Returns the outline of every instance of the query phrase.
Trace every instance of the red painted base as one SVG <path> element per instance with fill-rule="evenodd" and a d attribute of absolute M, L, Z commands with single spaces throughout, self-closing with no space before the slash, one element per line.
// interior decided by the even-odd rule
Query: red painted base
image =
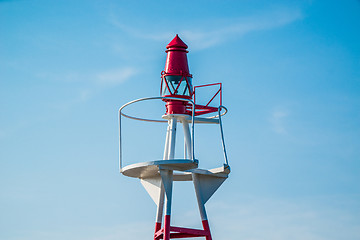
<path fill-rule="evenodd" d="M 206 236 L 206 240 L 212 240 L 210 229 L 208 222 L 208 220 L 203 220 L 202 223 L 204 230 L 205 231 L 209 234 Z"/>
<path fill-rule="evenodd" d="M 161 224 L 163 223 L 159 222 L 156 222 L 155 227 L 155 233 L 161 229 Z"/>
<path fill-rule="evenodd" d="M 176 227 L 170 226 L 170 215 L 166 215 L 164 221 L 164 227 L 158 230 L 157 229 L 161 227 L 161 223 L 156 223 L 155 229 L 154 240 L 162 239 L 167 240 L 177 238 L 188 238 L 201 237 L 205 237 L 206 240 L 212 240 L 211 234 L 208 222 L 207 220 L 202 220 L 203 230 L 197 229 L 186 228 L 180 227 Z"/>
<path fill-rule="evenodd" d="M 170 224 L 170 215 L 165 215 L 164 222 L 163 235 L 163 239 L 165 240 L 169 240 L 170 238 L 170 231 L 171 231 L 170 227 L 171 229 Z"/>

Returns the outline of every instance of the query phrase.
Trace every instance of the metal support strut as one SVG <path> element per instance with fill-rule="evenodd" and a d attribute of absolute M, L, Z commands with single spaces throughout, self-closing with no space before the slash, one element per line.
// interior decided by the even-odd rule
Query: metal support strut
<path fill-rule="evenodd" d="M 207 199 L 203 199 L 203 195 L 201 189 L 201 181 L 197 174 L 193 173 L 192 178 L 194 185 L 197 199 L 202 222 L 203 228 L 204 230 L 178 227 L 174 227 L 170 225 L 171 215 L 173 180 L 173 170 L 160 168 L 159 170 L 161 178 L 160 195 L 157 203 L 158 207 L 157 212 L 155 227 L 154 240 L 162 239 L 167 240 L 174 238 L 204 237 L 208 240 L 212 240 L 209 226 L 206 214 L 205 203 Z M 193 150 L 189 125 L 188 121 L 182 116 L 169 116 L 163 158 L 165 160 L 173 160 L 175 155 L 176 126 L 178 121 L 182 122 L 184 133 L 184 157 L 192 158 L 193 154 Z M 162 226 L 163 210 L 165 206 L 165 214 L 163 228 Z"/>

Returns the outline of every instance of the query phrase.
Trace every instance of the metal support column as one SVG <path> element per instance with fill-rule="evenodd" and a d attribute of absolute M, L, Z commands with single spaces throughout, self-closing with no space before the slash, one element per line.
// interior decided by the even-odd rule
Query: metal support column
<path fill-rule="evenodd" d="M 155 234 L 161 229 L 162 223 L 163 214 L 164 206 L 164 187 L 162 183 L 161 184 L 160 188 L 161 186 L 160 192 L 159 201 L 157 205 L 157 211 L 155 227 Z M 156 240 L 155 237 L 154 240 Z"/>
<path fill-rule="evenodd" d="M 192 175 L 194 186 L 198 204 L 200 214 L 202 222 L 203 228 L 207 233 L 206 237 L 205 235 L 206 240 L 212 240 L 210 229 L 208 222 L 205 206 L 205 202 L 201 193 L 200 186 L 200 181 L 197 174 L 196 173 L 192 173 Z"/>
<path fill-rule="evenodd" d="M 171 170 L 160 170 L 161 177 L 164 185 L 166 198 L 165 199 L 165 209 L 164 226 L 163 239 L 166 240 L 170 240 L 170 223 L 171 213 L 172 197 L 173 177 L 173 171 Z"/>
<path fill-rule="evenodd" d="M 189 158 L 187 159 L 192 159 L 193 154 L 192 152 L 191 139 L 190 130 L 188 122 L 184 119 L 182 122 L 184 132 L 185 150 L 185 157 Z M 186 155 L 187 152 L 187 157 Z"/>

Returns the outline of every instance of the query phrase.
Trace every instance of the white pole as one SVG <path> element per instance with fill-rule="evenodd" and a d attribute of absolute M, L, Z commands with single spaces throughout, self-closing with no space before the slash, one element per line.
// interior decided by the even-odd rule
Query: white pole
<path fill-rule="evenodd" d="M 169 137 L 171 129 L 170 129 L 171 127 L 170 122 L 170 118 L 168 121 L 167 133 L 166 134 L 165 144 L 164 151 L 163 160 L 168 160 L 169 144 Z"/>
<path fill-rule="evenodd" d="M 176 135 L 176 131 L 177 119 L 173 117 L 172 116 L 169 120 L 169 132 L 168 145 L 169 149 L 168 152 L 168 156 L 167 160 L 169 160 L 174 159 L 175 153 L 175 149 Z"/>
<path fill-rule="evenodd" d="M 164 206 L 164 188 L 162 184 L 161 183 L 160 189 L 161 187 L 160 191 L 160 195 L 159 199 L 157 212 L 156 219 L 156 223 L 161 223 L 162 221 Z"/>
<path fill-rule="evenodd" d="M 202 221 L 207 220 L 207 216 L 205 208 L 205 203 L 204 203 L 202 195 L 200 189 L 200 185 L 198 177 L 198 175 L 194 173 L 192 173 L 193 182 L 197 199 L 199 209 Z"/>
<path fill-rule="evenodd" d="M 192 159 L 192 155 L 191 138 L 190 131 L 188 122 L 184 119 L 182 122 L 183 125 L 184 135 L 185 144 L 187 149 L 188 157 L 190 159 Z"/>
<path fill-rule="evenodd" d="M 184 159 L 187 159 L 187 148 L 186 139 L 184 136 Z"/>

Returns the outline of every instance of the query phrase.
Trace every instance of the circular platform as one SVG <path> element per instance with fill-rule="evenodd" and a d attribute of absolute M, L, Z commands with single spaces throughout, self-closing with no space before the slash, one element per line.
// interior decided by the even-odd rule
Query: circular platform
<path fill-rule="evenodd" d="M 179 171 L 183 171 L 196 168 L 198 167 L 198 162 L 196 159 L 195 161 L 188 159 L 175 159 L 171 160 L 160 160 L 147 162 L 143 162 L 130 165 L 126 166 L 121 169 L 121 173 L 126 176 L 130 177 L 139 178 L 148 178 L 152 177 L 159 176 L 159 169 L 166 169 Z"/>

